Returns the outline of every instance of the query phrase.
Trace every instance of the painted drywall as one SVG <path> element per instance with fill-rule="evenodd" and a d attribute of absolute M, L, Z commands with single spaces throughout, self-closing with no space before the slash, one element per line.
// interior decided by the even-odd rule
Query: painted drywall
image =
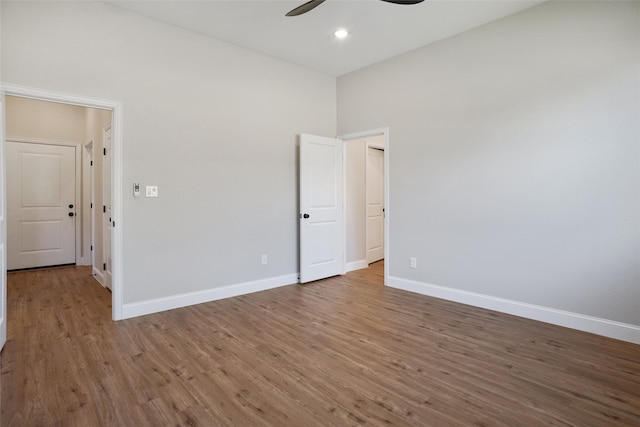
<path fill-rule="evenodd" d="M 640 4 L 636 2 L 547 2 L 539 6 L 460 35 L 338 78 L 338 135 L 383 126 L 390 126 L 390 275 L 414 283 L 435 285 L 447 289 L 499 298 L 640 326 Z M 410 257 L 417 257 L 418 269 L 410 269 Z"/>
<path fill-rule="evenodd" d="M 2 3 L 4 2 L 0 2 L 0 47 L 2 44 L 2 23 L 3 19 L 2 18 L 3 12 L 3 7 Z M 3 82 L 2 75 L 2 56 L 0 52 L 0 83 Z"/>
<path fill-rule="evenodd" d="M 6 115 L 7 137 L 19 137 L 37 140 L 43 140 L 79 144 L 85 143 L 85 108 L 65 104 L 48 102 L 18 97 L 6 96 Z"/>
<path fill-rule="evenodd" d="M 0 2 L 0 47 L 2 44 L 2 10 L 3 8 L 2 3 L 4 2 Z M 0 82 L 2 82 L 2 56 L 0 53 Z"/>
<path fill-rule="evenodd" d="M 336 93 L 334 78 L 130 13 L 100 2 L 5 2 L 2 11 L 2 79 L 8 83 L 121 102 L 123 106 L 123 224 L 123 298 L 125 304 L 164 298 L 292 274 L 298 272 L 297 249 L 297 151 L 298 135 L 303 132 L 325 135 L 336 134 Z M 159 186 L 159 198 L 132 198 L 132 182 Z M 268 254 L 269 264 L 261 265 L 261 254 Z"/>
<path fill-rule="evenodd" d="M 347 265 L 357 263 L 361 266 L 366 265 L 366 170 L 365 166 L 366 156 L 366 139 L 358 139 L 345 142 L 345 160 L 346 180 L 345 184 L 346 198 L 345 210 L 346 226 L 346 257 Z"/>

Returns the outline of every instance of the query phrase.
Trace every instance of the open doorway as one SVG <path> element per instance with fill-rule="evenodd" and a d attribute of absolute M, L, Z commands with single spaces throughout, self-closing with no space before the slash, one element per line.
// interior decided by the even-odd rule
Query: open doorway
<path fill-rule="evenodd" d="M 300 140 L 300 161 L 299 165 L 300 197 L 299 217 L 300 221 L 300 282 L 304 283 L 366 268 L 373 262 L 379 262 L 378 268 L 384 267 L 383 284 L 387 282 L 388 268 L 382 260 L 388 258 L 389 239 L 388 226 L 388 161 L 389 131 L 385 128 L 333 138 L 302 133 Z M 371 184 L 367 193 L 367 169 Z M 367 157 L 372 158 L 367 166 Z M 373 154 L 367 156 L 369 149 Z"/>
<path fill-rule="evenodd" d="M 387 214 L 388 196 L 387 176 L 388 162 L 385 150 L 388 144 L 388 129 L 384 129 L 354 134 L 341 137 L 345 142 L 345 258 L 346 271 L 352 271 L 369 267 L 377 263 L 376 268 L 380 269 L 388 252 Z"/>
<path fill-rule="evenodd" d="M 7 270 L 14 270 L 65 265 L 91 265 L 91 272 L 103 286 L 110 287 L 100 266 L 106 265 L 110 256 L 103 250 L 109 229 L 99 226 L 101 206 L 110 205 L 110 185 L 105 185 L 103 177 L 111 170 L 110 155 L 93 156 L 95 152 L 103 153 L 106 146 L 104 129 L 111 125 L 112 111 L 16 96 L 5 96 L 6 139 L 7 243 Z"/>
<path fill-rule="evenodd" d="M 95 271 L 100 271 L 107 254 L 97 254 L 104 246 L 104 237 L 100 237 L 100 230 L 111 235 L 111 249 L 108 257 L 111 261 L 113 281 L 111 298 L 112 302 L 112 319 L 117 320 L 122 319 L 122 281 L 121 276 L 122 252 L 121 248 L 122 236 L 121 227 L 116 228 L 116 224 L 120 224 L 122 200 L 121 184 L 122 180 L 121 138 L 122 107 L 120 103 L 71 95 L 12 85 L 2 85 L 0 94 L 3 109 L 1 120 L 3 140 L 2 150 L 5 151 L 10 139 L 23 144 L 27 143 L 42 146 L 66 146 L 72 146 L 80 163 L 80 172 L 76 172 L 76 177 L 80 183 L 80 189 L 76 191 L 76 203 L 68 203 L 62 206 L 76 216 L 76 240 L 74 264 L 91 266 L 92 275 Z M 63 122 L 54 115 L 45 115 L 41 122 L 36 122 L 31 118 L 21 125 L 32 132 L 27 136 L 17 134 L 12 124 L 10 129 L 6 123 L 12 113 L 12 106 L 6 105 L 16 100 L 25 104 L 34 104 L 42 107 L 43 103 L 82 110 L 84 127 L 81 131 L 75 130 L 83 136 L 73 138 L 50 136 L 36 133 L 43 127 L 55 128 Z M 111 162 L 103 163 L 108 171 L 111 211 L 108 217 L 109 227 L 102 228 L 103 221 L 90 212 L 101 213 L 107 211 L 103 201 L 98 196 L 103 194 L 99 189 L 105 187 L 99 184 L 105 175 L 102 171 L 96 171 L 97 159 L 104 154 L 103 139 L 106 128 L 110 130 L 112 137 Z M 7 189 L 7 157 L 3 155 L 0 174 L 4 179 L 3 192 Z M 1 303 L 6 303 L 6 287 L 0 293 Z M 0 274 L 6 279 L 7 265 L 3 265 Z M 4 249 L 8 242 L 7 236 L 3 235 L 1 244 Z M 3 200 L 2 211 L 7 211 Z M 3 318 L 3 329 L 7 325 Z"/>

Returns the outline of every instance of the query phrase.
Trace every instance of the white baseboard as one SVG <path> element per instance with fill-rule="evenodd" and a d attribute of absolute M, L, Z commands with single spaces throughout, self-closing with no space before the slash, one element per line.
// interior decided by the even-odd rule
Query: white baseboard
<path fill-rule="evenodd" d="M 81 266 L 90 266 L 91 264 L 91 259 L 90 259 L 82 257 L 76 259 L 76 265 Z"/>
<path fill-rule="evenodd" d="M 366 260 L 358 260 L 360 261 L 348 262 L 345 266 L 346 272 L 349 272 L 361 269 L 367 268 L 368 264 Z"/>
<path fill-rule="evenodd" d="M 251 293 L 275 288 L 292 284 L 299 282 L 297 273 L 286 275 L 244 283 L 209 289 L 201 291 L 181 294 L 163 298 L 159 298 L 140 302 L 125 304 L 123 306 L 122 319 L 145 315 L 163 311 L 217 300 Z"/>
<path fill-rule="evenodd" d="M 505 313 L 574 329 L 634 343 L 640 344 L 640 326 L 623 323 L 531 304 L 464 291 L 420 282 L 396 277 L 389 277 L 387 285 L 391 287 L 430 296 Z"/>
<path fill-rule="evenodd" d="M 92 270 L 93 270 L 93 275 L 100 284 L 104 287 L 105 287 L 104 275 L 103 275 L 102 271 L 99 270 L 94 267 Z"/>

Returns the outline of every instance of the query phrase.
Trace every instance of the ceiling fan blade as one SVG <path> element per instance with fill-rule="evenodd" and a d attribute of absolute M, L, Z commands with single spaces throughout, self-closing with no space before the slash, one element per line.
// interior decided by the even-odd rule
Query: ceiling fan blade
<path fill-rule="evenodd" d="M 383 1 L 396 4 L 403 4 L 407 5 L 416 4 L 423 2 L 425 0 L 380 0 Z"/>
<path fill-rule="evenodd" d="M 297 16 L 305 13 L 313 9 L 325 1 L 326 0 L 311 0 L 306 3 L 302 4 L 302 5 L 295 8 L 286 14 L 286 16 Z"/>

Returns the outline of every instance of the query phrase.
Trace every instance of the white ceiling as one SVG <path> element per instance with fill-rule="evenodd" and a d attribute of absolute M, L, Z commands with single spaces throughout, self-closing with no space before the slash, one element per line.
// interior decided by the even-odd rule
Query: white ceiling
<path fill-rule="evenodd" d="M 307 0 L 171 0 L 149 1 L 128 0 L 124 1 L 107 1 L 112 4 L 167 23 L 203 34 L 334 76 L 338 76 L 468 30 L 539 4 L 545 0 L 428 0 L 416 5 L 398 5 L 376 0 L 328 0 L 310 12 L 296 17 L 285 17 L 285 13 Z M 345 40 L 337 40 L 333 34 L 337 28 L 347 29 L 350 34 Z"/>

